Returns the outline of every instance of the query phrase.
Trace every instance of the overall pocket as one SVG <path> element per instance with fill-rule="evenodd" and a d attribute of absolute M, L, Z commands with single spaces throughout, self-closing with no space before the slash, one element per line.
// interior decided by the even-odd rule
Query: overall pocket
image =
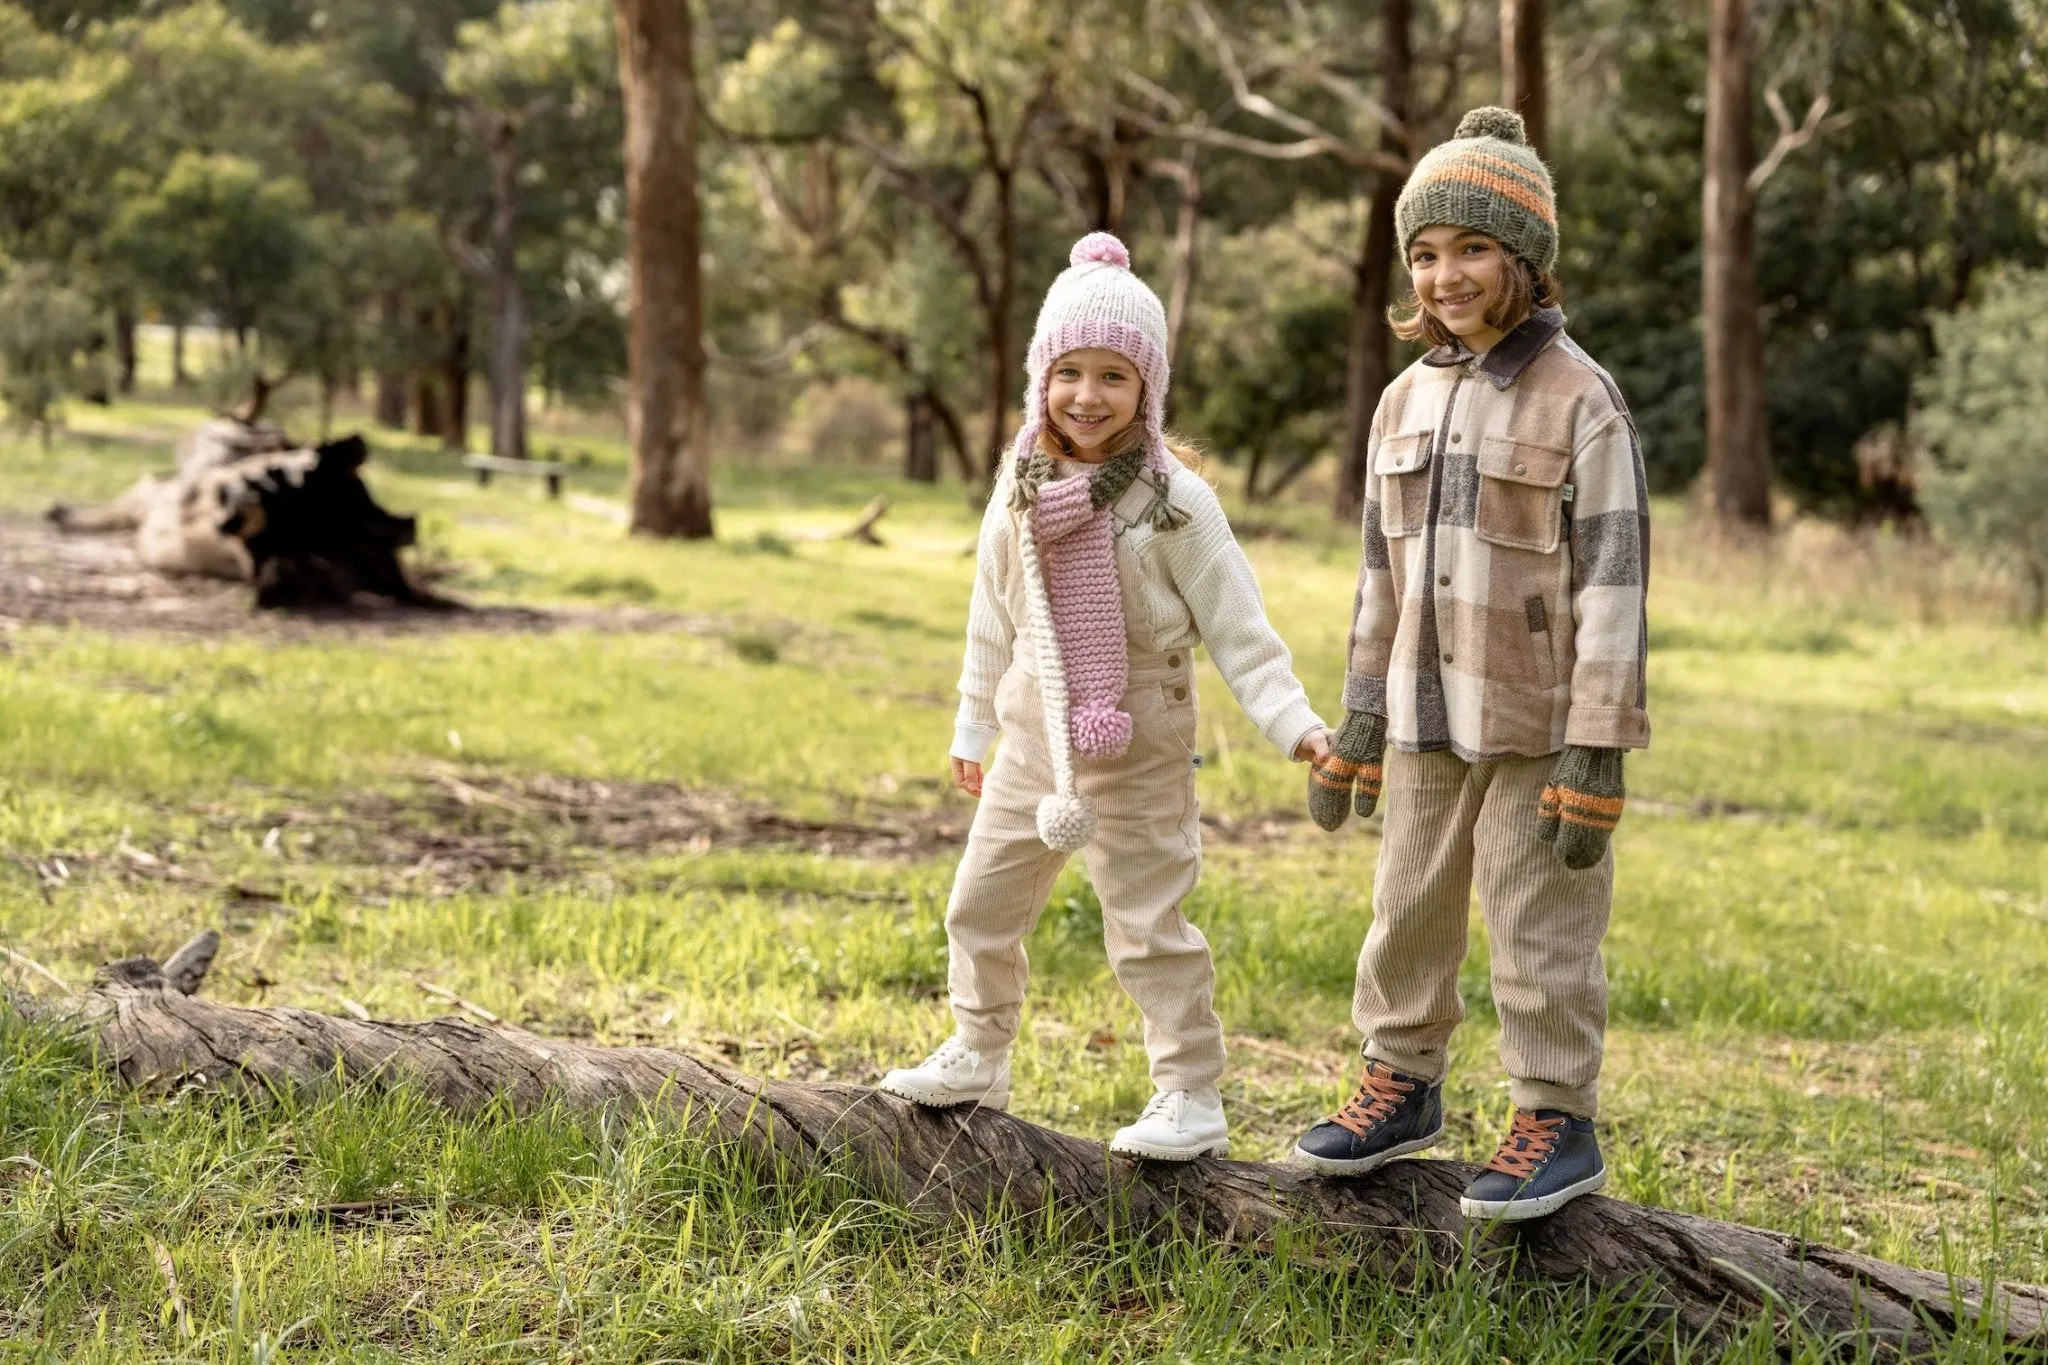
<path fill-rule="evenodd" d="M 1474 531 L 1480 540 L 1501 546 L 1547 553 L 1556 551 L 1561 541 L 1563 485 L 1570 468 L 1571 451 L 1491 436 L 1483 439 L 1477 462 L 1479 481 Z"/>
<path fill-rule="evenodd" d="M 1391 538 L 1420 534 L 1428 522 L 1429 474 L 1431 432 L 1422 431 L 1383 438 L 1374 458 L 1373 472 L 1379 479 L 1381 506 L 1381 529 L 1384 536 Z"/>

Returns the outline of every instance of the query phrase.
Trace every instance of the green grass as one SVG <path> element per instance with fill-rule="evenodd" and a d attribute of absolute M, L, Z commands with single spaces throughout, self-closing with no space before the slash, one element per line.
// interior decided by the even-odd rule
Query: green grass
<path fill-rule="evenodd" d="M 484 813 L 557 857 L 517 871 L 445 876 L 371 839 L 378 821 L 453 837 L 404 800 L 446 779 L 669 781 L 809 817 L 965 823 L 942 778 L 974 525 L 959 493 L 840 473 L 737 466 L 721 471 L 716 543 L 630 542 L 611 513 L 623 476 L 610 453 L 575 473 L 561 505 L 522 487 L 475 488 L 438 449 L 393 441 L 372 466 L 380 498 L 423 517 L 423 556 L 471 601 L 550 605 L 585 624 L 551 633 L 195 639 L 30 627 L 0 634 L 0 936 L 75 982 L 105 957 L 168 948 L 206 924 L 230 934 L 212 995 L 401 1017 L 439 1012 L 424 979 L 545 1034 L 685 1046 L 776 1077 L 868 1080 L 944 1035 L 942 912 L 951 861 L 875 862 L 787 850 L 591 851 L 535 813 Z M 272 1104 L 121 1096 L 74 1046 L 13 1024 L 0 1031 L 0 1161 L 0 1226 L 0 1354 L 28 1359 L 1229 1359 L 1612 1360 L 1638 1321 L 1630 1305 L 1502 1286 L 1469 1266 L 1400 1292 L 1301 1244 L 1251 1258 L 1194 1246 L 1093 1248 L 1005 1224 L 933 1234 L 818 1179 L 763 1182 L 722 1154 L 636 1126 L 434 1116 L 406 1097 L 319 1096 Z M 1662 506 L 1651 695 L 1656 747 L 1633 758 L 1608 963 L 1615 990 L 1602 1136 L 1619 1196 L 1812 1235 L 1906 1264 L 2048 1281 L 2048 690 L 2041 645 L 1950 595 L 1935 601 L 1710 551 Z M 1267 840 L 1213 844 L 1191 913 L 1214 942 L 1234 1064 L 1224 1086 L 1243 1154 L 1271 1158 L 1347 1088 L 1351 967 L 1368 918 L 1376 830 L 1355 825 L 1333 839 L 1291 820 Z M 1071 869 L 1031 943 L 1034 983 L 1017 1064 L 1018 1113 L 1072 1131 L 1106 1136 L 1148 1095 L 1138 1020 L 1104 965 L 1099 905 Z M 159 402 L 81 411 L 53 449 L 0 443 L 0 509 L 105 496 L 157 466 L 192 410 Z M 1317 700 L 1336 696 L 1356 549 L 1308 507 L 1259 510 L 1294 533 L 1250 545 L 1270 605 Z M 1204 666 L 1204 807 L 1244 826 L 1299 809 L 1301 772 L 1267 749 Z M 1488 1151 L 1507 1107 L 1477 919 L 1449 1100 L 1452 1154 Z M 123 842 L 215 879 L 275 892 L 277 904 L 133 872 Z M 828 538 L 881 490 L 894 499 L 879 550 Z M 362 1224 L 288 1217 L 316 1202 L 396 1200 Z M 1729 1359 L 1777 1357 L 1765 1328 Z M 1949 1359 L 1994 1359 L 1983 1343 L 1956 1341 Z"/>

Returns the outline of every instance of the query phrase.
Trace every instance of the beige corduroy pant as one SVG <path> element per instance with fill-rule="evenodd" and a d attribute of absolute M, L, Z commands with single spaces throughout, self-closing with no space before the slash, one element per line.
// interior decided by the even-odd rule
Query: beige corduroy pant
<path fill-rule="evenodd" d="M 1153 1082 L 1163 1091 L 1215 1085 L 1225 1061 L 1221 1024 L 1213 1008 L 1214 966 L 1205 937 L 1182 914 L 1181 904 L 1197 882 L 1201 862 L 1199 812 L 1194 783 L 1196 712 L 1192 657 L 1186 650 L 1144 654 L 1133 648 L 1122 708 L 1133 716 L 1133 741 L 1117 759 L 1075 758 L 1079 788 L 1096 806 L 1099 833 L 1081 853 L 1102 907 L 1108 960 L 1120 983 L 1142 1011 Z M 996 707 L 1003 738 L 985 782 L 947 909 L 950 1001 L 960 1032 L 970 1045 L 985 1050 L 1007 1046 L 1017 1038 L 1029 967 L 1023 941 L 1035 926 L 1066 857 L 1038 839 L 1035 809 L 1053 785 L 1030 640 L 1020 634 L 1014 662 L 997 692 Z"/>
<path fill-rule="evenodd" d="M 1468 763 L 1449 752 L 1414 754 L 1392 749 L 1386 754 L 1385 821 L 1374 889 L 1374 917 L 1359 957 L 1353 1012 L 1367 1055 L 1413 1077 L 1439 1081 L 1447 1072 L 1449 1040 L 1465 1014 L 1457 979 L 1468 945 L 1469 900 L 1475 880 L 1490 942 L 1492 991 L 1501 1026 L 1500 1055 L 1516 1107 L 1560 1109 L 1584 1117 L 1594 1117 L 1607 1017 L 1607 984 L 1600 947 L 1609 921 L 1613 876 L 1612 852 L 1591 869 L 1567 870 L 1537 833 L 1537 805 L 1556 756 Z"/>

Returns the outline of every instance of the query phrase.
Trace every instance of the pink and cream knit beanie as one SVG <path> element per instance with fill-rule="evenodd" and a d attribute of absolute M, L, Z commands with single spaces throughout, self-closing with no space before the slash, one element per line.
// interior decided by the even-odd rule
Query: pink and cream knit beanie
<path fill-rule="evenodd" d="M 1164 414 L 1170 378 L 1165 309 L 1155 292 L 1131 271 L 1128 250 L 1115 235 L 1099 231 L 1082 237 L 1070 251 L 1070 265 L 1053 282 L 1040 310 L 1026 359 L 1027 381 L 1023 419 L 1013 451 L 1028 457 L 1043 429 L 1050 368 L 1061 355 L 1083 348 L 1105 348 L 1127 357 L 1137 368 L 1145 388 L 1141 420 L 1145 427 L 1148 464 L 1159 473 L 1170 471 L 1172 460 L 1164 441 Z"/>

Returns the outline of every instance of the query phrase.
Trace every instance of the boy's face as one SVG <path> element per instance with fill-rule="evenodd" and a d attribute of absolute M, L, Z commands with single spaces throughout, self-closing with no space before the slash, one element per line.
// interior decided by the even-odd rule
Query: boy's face
<path fill-rule="evenodd" d="M 1054 362 L 1049 378 L 1046 403 L 1049 419 L 1083 460 L 1097 457 L 1106 450 L 1108 443 L 1134 421 L 1141 400 L 1142 384 L 1135 365 L 1117 352 L 1102 348 L 1088 348 L 1067 353 Z"/>
<path fill-rule="evenodd" d="M 1502 292 L 1509 257 L 1496 240 L 1472 230 L 1440 224 L 1423 229 L 1410 245 L 1408 264 L 1415 292 L 1423 308 L 1473 351 L 1487 351 L 1504 334 L 1488 321 L 1489 308 Z"/>

